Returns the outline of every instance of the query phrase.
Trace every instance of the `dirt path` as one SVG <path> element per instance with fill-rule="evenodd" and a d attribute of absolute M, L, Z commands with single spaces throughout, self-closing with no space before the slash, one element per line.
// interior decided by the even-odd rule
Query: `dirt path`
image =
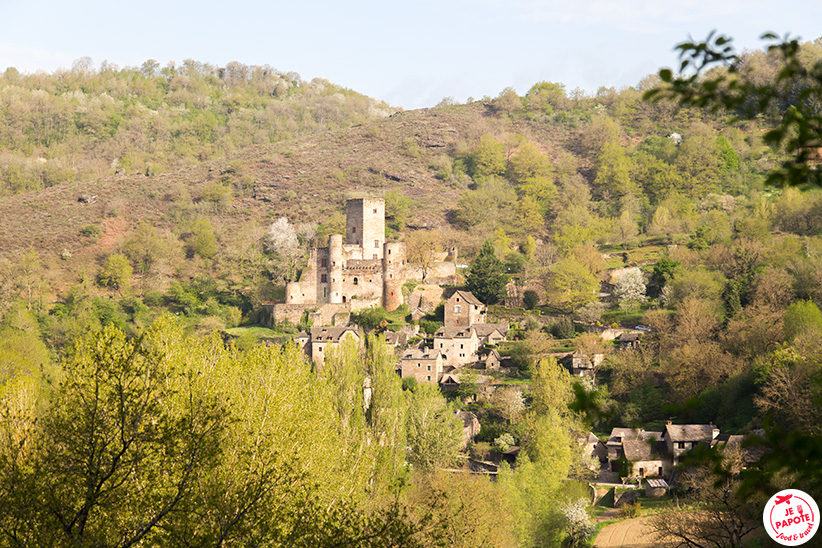
<path fill-rule="evenodd" d="M 598 535 L 593 546 L 595 548 L 648 548 L 656 546 L 655 538 L 649 532 L 647 525 L 651 518 L 646 517 L 623 521 L 606 526 Z"/>

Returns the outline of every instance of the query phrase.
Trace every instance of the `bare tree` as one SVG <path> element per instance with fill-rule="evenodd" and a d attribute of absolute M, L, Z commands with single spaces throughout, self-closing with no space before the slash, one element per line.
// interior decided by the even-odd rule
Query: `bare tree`
<path fill-rule="evenodd" d="M 739 497 L 738 492 L 743 461 L 741 450 L 737 447 L 730 447 L 681 474 L 677 487 L 687 491 L 686 500 L 698 509 L 683 511 L 673 509 L 656 515 L 650 522 L 650 527 L 657 537 L 660 546 L 675 548 L 742 548 L 744 540 L 761 527 L 761 501 Z"/>

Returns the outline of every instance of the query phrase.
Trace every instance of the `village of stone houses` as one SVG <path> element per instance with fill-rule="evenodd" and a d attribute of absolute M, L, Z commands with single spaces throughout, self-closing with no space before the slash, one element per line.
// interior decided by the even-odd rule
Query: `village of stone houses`
<path fill-rule="evenodd" d="M 444 252 L 425 270 L 407 261 L 403 242 L 385 242 L 385 201 L 377 197 L 347 200 L 345 234 L 330 235 L 327 247 L 313 249 L 300 279 L 287 284 L 285 302 L 265 304 L 273 326 L 285 322 L 310 326 L 294 339 L 318 372 L 322 369 L 327 355 L 348 341 L 361 341 L 367 333 L 352 318 L 361 312 L 380 307 L 387 312 L 406 311 L 410 321 L 394 330 L 383 329 L 387 322 L 372 327 L 396 351 L 396 372 L 406 385 L 420 383 L 435 386 L 445 394 L 466 404 L 492 400 L 505 401 L 513 414 L 523 409 L 528 384 L 518 382 L 517 366 L 504 350 L 506 343 L 524 337 L 526 322 L 539 322 L 539 316 L 519 316 L 512 322 L 511 308 L 497 307 L 502 313 L 497 317 L 470 291 L 461 286 L 458 272 L 468 265 L 459 265 L 457 248 Z M 628 487 L 611 500 L 616 508 L 635 503 L 641 486 L 648 497 L 662 497 L 676 480 L 676 468 L 683 454 L 696 447 L 730 447 L 740 452 L 743 462 L 756 462 L 761 451 L 743 445 L 744 436 L 726 434 L 715 424 L 673 424 L 669 421 L 659 430 L 647 430 L 640 425 L 613 428 L 608 436 L 597 437 L 593 432 L 575 433 L 595 477 L 594 484 L 600 496 L 616 486 Z M 639 348 L 651 328 L 641 325 L 626 327 L 597 323 L 575 325 L 575 330 L 588 333 L 586 347 L 568 351 L 543 353 L 563 365 L 569 374 L 592 386 L 607 354 Z M 478 451 L 477 438 L 484 426 L 473 411 L 464 410 L 456 412 L 463 423 L 465 470 L 470 473 L 495 475 L 502 461 L 516 467 L 519 447 L 508 433 Z M 432 334 L 421 331 L 419 322 L 440 310 L 442 323 Z M 612 277 L 602 283 L 603 290 L 613 289 L 616 277 L 638 272 L 639 268 L 618 268 L 608 274 Z M 508 282 L 509 302 L 516 302 L 514 283 Z"/>

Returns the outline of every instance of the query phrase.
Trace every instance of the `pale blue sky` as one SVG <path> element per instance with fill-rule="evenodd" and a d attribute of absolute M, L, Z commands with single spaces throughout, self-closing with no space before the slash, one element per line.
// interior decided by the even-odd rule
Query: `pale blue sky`
<path fill-rule="evenodd" d="M 765 31 L 796 34 L 809 41 L 822 35 L 822 0 L 715 0 L 421 0 L 403 3 L 362 0 L 263 2 L 245 0 L 200 2 L 145 0 L 137 4 L 98 1 L 0 0 L 0 71 L 11 65 L 24 72 L 69 67 L 74 59 L 89 55 L 97 67 L 104 59 L 122 66 L 140 64 L 151 57 L 162 63 L 189 59 L 221 65 L 234 60 L 247 64 L 268 64 L 279 70 L 297 72 L 305 79 L 319 77 L 407 109 L 434 105 L 447 95 L 462 101 L 469 97 L 495 96 L 508 85 L 522 94 L 538 80 L 556 81 L 591 92 L 602 86 L 634 86 L 643 76 L 675 63 L 674 45 L 692 36 L 701 40 L 713 28 L 736 38 L 737 47 L 759 48 L 758 36 Z"/>

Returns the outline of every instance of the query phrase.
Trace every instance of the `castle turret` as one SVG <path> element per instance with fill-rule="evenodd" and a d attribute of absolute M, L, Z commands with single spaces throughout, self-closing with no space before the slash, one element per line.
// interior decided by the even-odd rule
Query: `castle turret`
<path fill-rule="evenodd" d="M 329 288 L 328 303 L 342 303 L 342 278 L 343 252 L 342 235 L 334 234 L 329 237 Z"/>
<path fill-rule="evenodd" d="M 396 309 L 403 304 L 402 287 L 405 281 L 405 244 L 400 242 L 384 244 L 383 265 L 383 306 L 386 311 L 391 311 Z"/>
<path fill-rule="evenodd" d="M 346 204 L 346 243 L 361 246 L 363 260 L 383 258 L 383 247 L 385 240 L 385 201 L 380 198 L 349 199 Z"/>

